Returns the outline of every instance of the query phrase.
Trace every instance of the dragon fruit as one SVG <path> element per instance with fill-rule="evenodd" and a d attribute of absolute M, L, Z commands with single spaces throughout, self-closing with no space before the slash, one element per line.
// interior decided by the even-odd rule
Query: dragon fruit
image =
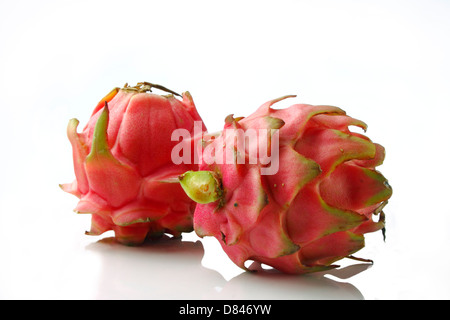
<path fill-rule="evenodd" d="M 187 194 L 198 203 L 194 215 L 194 228 L 199 237 L 210 236 L 217 238 L 225 252 L 235 264 L 244 269 L 247 260 L 267 265 L 286 273 L 305 273 L 326 270 L 337 267 L 333 263 L 345 257 L 367 261 L 352 255 L 365 246 L 364 234 L 382 229 L 384 236 L 385 217 L 383 209 L 392 194 L 392 190 L 385 177 L 375 169 L 384 162 L 385 149 L 360 133 L 350 131 L 349 126 L 361 127 L 365 132 L 368 126 L 363 122 L 350 117 L 341 109 L 333 106 L 296 104 L 284 109 L 272 109 L 273 104 L 291 96 L 287 96 L 265 103 L 256 112 L 245 118 L 234 118 L 232 114 L 225 119 L 224 131 L 204 141 L 199 172 L 189 171 L 179 177 L 180 183 Z M 230 154 L 233 161 L 229 161 Z"/>
<path fill-rule="evenodd" d="M 92 213 L 91 228 L 85 233 L 91 235 L 99 235 L 109 230 L 113 230 L 118 241 L 124 244 L 137 245 L 149 237 L 156 237 L 165 233 L 171 234 L 177 237 L 183 232 L 192 231 L 192 214 L 195 208 L 195 203 L 185 195 L 180 185 L 171 181 L 187 170 L 196 170 L 198 166 L 194 162 L 174 164 L 171 158 L 171 151 L 176 142 L 171 139 L 172 132 L 177 129 L 183 129 L 193 133 L 197 128 L 201 132 L 206 130 L 189 92 L 183 93 L 181 101 L 175 97 L 180 95 L 162 86 L 144 82 L 133 87 L 115 88 L 98 103 L 82 133 L 77 133 L 78 119 L 71 119 L 66 130 L 73 149 L 74 170 L 76 178 L 73 183 L 60 185 L 63 190 L 81 198 L 74 211 L 78 213 Z M 168 92 L 166 96 L 150 93 L 153 87 Z"/>

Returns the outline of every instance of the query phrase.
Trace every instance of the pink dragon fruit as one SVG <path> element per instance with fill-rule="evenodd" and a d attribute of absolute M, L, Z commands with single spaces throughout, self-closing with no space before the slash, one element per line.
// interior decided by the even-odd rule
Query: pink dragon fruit
<path fill-rule="evenodd" d="M 385 217 L 382 210 L 393 192 L 387 181 L 375 168 L 383 163 L 385 152 L 384 148 L 363 135 L 349 130 L 349 126 L 356 126 L 366 130 L 366 124 L 348 116 L 342 109 L 331 106 L 317 106 L 297 104 L 285 109 L 274 109 L 270 107 L 275 103 L 292 95 L 264 103 L 256 112 L 246 118 L 234 118 L 228 115 L 223 132 L 207 142 L 201 156 L 201 164 L 197 172 L 190 171 L 180 176 L 179 180 L 186 193 L 198 203 L 194 215 L 194 228 L 199 237 L 214 236 L 234 263 L 244 269 L 247 259 L 268 265 L 287 273 L 303 273 L 326 270 L 337 266 L 331 264 L 345 257 L 357 259 L 351 255 L 364 247 L 364 234 L 382 229 L 384 234 Z M 257 143 L 242 143 L 246 139 Z M 228 161 L 227 155 L 232 155 L 233 161 Z M 378 216 L 375 222 L 372 216 Z"/>
<path fill-rule="evenodd" d="M 69 120 L 67 134 L 73 148 L 74 168 L 76 179 L 73 183 L 60 185 L 63 190 L 77 196 L 80 200 L 74 211 L 78 213 L 92 213 L 92 221 L 89 235 L 99 235 L 109 230 L 113 230 L 118 241 L 125 244 L 136 245 L 142 243 L 146 238 L 168 233 L 178 236 L 183 232 L 192 231 L 192 214 L 195 208 L 195 203 L 185 195 L 180 185 L 171 181 L 187 170 L 196 170 L 198 166 L 194 164 L 173 164 L 171 157 L 172 149 L 177 142 L 171 140 L 172 131 L 182 128 L 193 134 L 195 121 L 201 121 L 200 133 L 206 129 L 196 109 L 192 98 L 188 91 L 182 94 L 182 100 L 175 98 L 176 93 L 162 86 L 143 82 L 134 87 L 115 88 L 98 104 L 82 133 L 77 133 L 78 119 Z M 165 96 L 150 93 L 152 87 L 171 93 Z"/>

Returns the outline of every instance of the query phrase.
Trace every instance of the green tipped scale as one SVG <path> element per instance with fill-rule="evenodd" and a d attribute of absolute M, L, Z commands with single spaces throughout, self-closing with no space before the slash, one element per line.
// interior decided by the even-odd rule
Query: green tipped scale
<path fill-rule="evenodd" d="M 104 107 L 95 125 L 92 143 L 91 150 L 89 154 L 86 159 L 88 161 L 93 161 L 100 156 L 105 156 L 113 158 L 109 150 L 108 144 L 107 131 L 108 124 L 109 120 L 109 113 L 108 104 L 106 100 Z"/>

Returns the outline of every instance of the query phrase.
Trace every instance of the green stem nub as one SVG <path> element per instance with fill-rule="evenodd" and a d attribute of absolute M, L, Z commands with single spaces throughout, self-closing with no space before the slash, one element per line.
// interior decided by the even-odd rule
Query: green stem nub
<path fill-rule="evenodd" d="M 209 171 L 188 171 L 179 177 L 179 180 L 182 187 L 188 196 L 193 200 L 198 203 L 203 204 L 210 203 L 218 200 L 222 198 L 222 192 L 220 180 L 217 175 L 213 172 Z"/>

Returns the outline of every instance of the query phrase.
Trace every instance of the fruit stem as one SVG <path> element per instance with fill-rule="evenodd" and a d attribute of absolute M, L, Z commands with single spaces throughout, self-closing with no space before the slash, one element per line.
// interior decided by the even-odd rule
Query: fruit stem
<path fill-rule="evenodd" d="M 134 91 L 140 93 L 147 92 L 152 92 L 151 88 L 155 88 L 172 94 L 181 97 L 181 95 L 163 86 L 156 84 L 155 84 L 148 82 L 139 82 L 136 86 L 130 87 L 127 82 L 122 89 L 123 90 L 130 91 Z"/>

